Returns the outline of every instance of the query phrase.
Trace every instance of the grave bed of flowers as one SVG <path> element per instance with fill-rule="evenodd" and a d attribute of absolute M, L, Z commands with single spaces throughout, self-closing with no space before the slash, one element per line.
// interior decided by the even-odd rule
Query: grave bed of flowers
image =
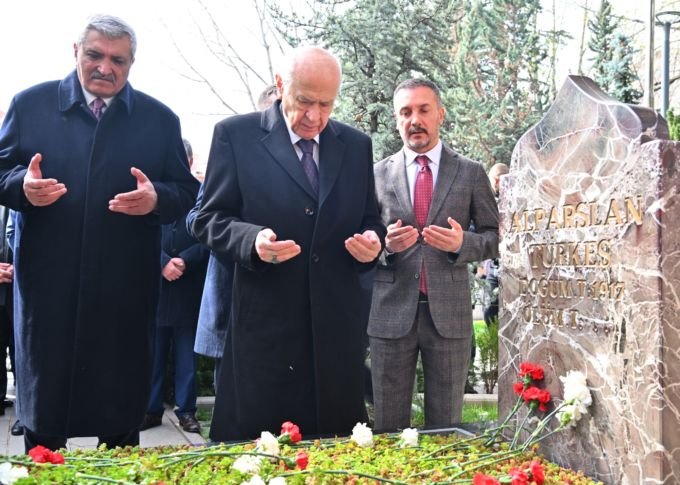
<path fill-rule="evenodd" d="M 586 411 L 590 401 L 590 394 L 581 373 L 573 373 L 562 379 L 565 385 L 564 401 L 548 412 L 549 394 L 533 385 L 544 378 L 542 369 L 534 364 L 522 363 L 519 382 L 515 386 L 518 402 L 503 423 L 471 437 L 460 434 L 426 434 L 410 428 L 396 434 L 374 434 L 363 422 L 356 425 L 350 438 L 303 440 L 300 429 L 291 422 L 284 423 L 278 437 L 266 431 L 254 442 L 198 447 L 183 447 L 76 450 L 59 453 L 38 446 L 26 456 L 6 457 L 0 468 L 0 482 L 7 484 L 103 484 L 107 483 L 160 485 L 181 484 L 247 484 L 251 485 L 375 483 L 414 484 L 422 483 L 491 485 L 496 484 L 528 485 L 559 484 L 582 485 L 598 483 L 578 472 L 562 468 L 542 458 L 537 452 L 539 442 L 547 436 L 574 425 Z M 518 411 L 525 405 L 530 413 L 545 413 L 541 419 L 518 419 Z M 548 426 L 551 420 L 556 424 L 551 430 Z M 512 431 L 510 440 L 502 439 Z"/>

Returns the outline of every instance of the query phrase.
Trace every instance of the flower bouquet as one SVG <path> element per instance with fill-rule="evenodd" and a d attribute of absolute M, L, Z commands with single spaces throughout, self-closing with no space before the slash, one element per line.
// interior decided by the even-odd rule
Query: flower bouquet
<path fill-rule="evenodd" d="M 373 483 L 414 484 L 428 483 L 485 485 L 490 484 L 562 484 L 583 485 L 597 483 L 579 473 L 562 468 L 545 460 L 536 451 L 541 440 L 572 425 L 586 413 L 591 400 L 583 373 L 571 372 L 563 379 L 565 400 L 548 413 L 550 394 L 534 385 L 543 378 L 543 370 L 530 362 L 520 365 L 520 382 L 514 386 L 519 399 L 503 423 L 472 437 L 460 434 L 428 434 L 409 428 L 400 433 L 375 435 L 366 424 L 358 422 L 349 438 L 304 440 L 298 426 L 289 422 L 284 423 L 278 436 L 264 430 L 257 441 L 204 447 L 130 448 L 109 450 L 104 447 L 97 450 L 79 450 L 57 453 L 38 447 L 25 456 L 8 457 L 0 466 L 0 482 L 7 484 L 86 484 L 91 483 L 167 485 L 174 484 L 248 484 L 252 485 Z M 518 421 L 518 411 L 526 405 L 530 413 Z M 553 419 L 556 426 L 551 430 L 547 427 Z M 536 413 L 545 413 L 541 419 Z M 504 435 L 513 437 L 505 441 Z"/>

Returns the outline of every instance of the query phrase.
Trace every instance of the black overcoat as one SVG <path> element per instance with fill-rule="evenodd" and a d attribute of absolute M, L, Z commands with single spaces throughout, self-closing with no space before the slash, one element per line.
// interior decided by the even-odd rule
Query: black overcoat
<path fill-rule="evenodd" d="M 172 258 L 179 257 L 185 262 L 185 271 L 179 279 L 173 281 L 169 281 L 160 276 L 161 287 L 156 321 L 159 326 L 165 326 L 180 327 L 184 326 L 196 328 L 206 274 L 208 259 L 210 252 L 206 246 L 198 241 L 188 233 L 184 216 L 174 222 L 162 226 L 161 251 L 161 270 Z"/>
<path fill-rule="evenodd" d="M 296 154 L 278 102 L 266 111 L 229 118 L 216 124 L 205 181 L 203 201 L 193 224 L 194 234 L 216 252 L 235 261 L 231 325 L 222 365 L 210 438 L 221 441 L 257 437 L 264 429 L 277 434 L 283 421 L 290 420 L 300 425 L 304 434 L 347 434 L 358 421 L 367 420 L 363 397 L 363 364 L 365 352 L 367 314 L 359 275 L 373 266 L 358 263 L 344 247 L 346 238 L 370 229 L 383 238 L 386 231 L 380 220 L 374 189 L 371 139 L 352 127 L 331 120 L 320 135 L 319 194 L 317 201 Z M 267 226 L 282 240 L 292 239 L 302 247 L 302 254 L 277 266 L 263 262 L 253 253 L 256 234 Z"/>
<path fill-rule="evenodd" d="M 121 434 L 139 426 L 149 397 L 151 336 L 156 310 L 159 281 L 160 224 L 171 222 L 191 208 L 199 185 L 189 171 L 177 117 L 164 105 L 126 84 L 98 123 L 85 103 L 81 86 L 74 71 L 63 80 L 41 84 L 14 96 L 0 132 L 0 203 L 18 211 L 15 262 L 15 320 L 19 417 L 25 426 L 39 433 L 60 436 L 107 436 Z M 153 183 L 158 196 L 157 210 L 145 216 L 130 216 L 109 211 L 107 202 L 117 194 L 136 189 L 136 179 L 129 173 L 132 165 L 143 171 Z M 23 193 L 22 184 L 28 163 L 35 153 L 42 153 L 42 177 L 53 177 L 66 184 L 68 192 L 53 204 L 41 208 L 30 205 Z"/>

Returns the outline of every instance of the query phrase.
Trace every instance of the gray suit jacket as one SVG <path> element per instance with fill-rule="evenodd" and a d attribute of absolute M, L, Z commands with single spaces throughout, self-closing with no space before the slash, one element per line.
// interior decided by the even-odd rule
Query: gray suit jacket
<path fill-rule="evenodd" d="M 474 221 L 474 230 L 465 230 L 462 248 L 458 253 L 446 253 L 431 247 L 420 240 L 406 251 L 389 255 L 383 253 L 376 272 L 368 330 L 369 336 L 392 339 L 405 336 L 413 325 L 416 314 L 422 261 L 425 260 L 429 305 L 433 321 L 440 335 L 446 338 L 470 338 L 472 330 L 472 315 L 468 268 L 466 263 L 496 257 L 498 253 L 498 210 L 488 178 L 481 164 L 461 156 L 444 145 L 432 201 L 426 224 L 448 227 L 447 217 L 452 217 L 465 229 Z M 376 164 L 374 170 L 377 196 L 383 222 L 386 226 L 401 219 L 404 225 L 416 225 L 407 179 L 404 152 L 400 151 Z"/>

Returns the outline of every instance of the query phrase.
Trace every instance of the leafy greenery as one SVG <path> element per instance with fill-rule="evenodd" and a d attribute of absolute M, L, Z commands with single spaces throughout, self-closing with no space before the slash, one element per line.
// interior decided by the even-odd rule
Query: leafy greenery
<path fill-rule="evenodd" d="M 333 116 L 353 125 L 372 136 L 376 160 L 381 159 L 398 150 L 402 144 L 393 121 L 392 94 L 398 83 L 407 78 L 419 76 L 429 78 L 445 90 L 450 84 L 450 60 L 449 56 L 451 25 L 458 20 L 454 14 L 460 1 L 442 0 L 360 0 L 340 2 L 333 0 L 309 1 L 306 8 L 297 8 L 294 14 L 277 10 L 272 17 L 278 19 L 278 31 L 293 46 L 304 42 L 329 47 L 343 63 L 343 78 L 342 93 L 337 102 Z M 300 12 L 309 12 L 306 16 Z"/>
<path fill-rule="evenodd" d="M 667 112 L 667 120 L 669 127 L 669 134 L 671 140 L 680 140 L 680 116 L 675 114 L 671 108 Z"/>
<path fill-rule="evenodd" d="M 491 324 L 482 331 L 477 334 L 476 339 L 478 350 L 480 354 L 480 374 L 481 378 L 484 383 L 486 394 L 492 393 L 498 380 L 498 328 L 499 324 L 496 318 Z"/>
<path fill-rule="evenodd" d="M 499 162 L 508 164 L 516 142 L 529 127 L 539 120 L 548 104 L 549 85 L 543 81 L 543 63 L 547 58 L 546 39 L 555 37 L 545 36 L 537 29 L 537 16 L 540 10 L 540 0 L 468 0 L 459 5 L 460 21 L 455 23 L 452 50 L 453 78 L 444 96 L 451 124 L 445 139 L 467 156 L 480 161 L 488 168 Z"/>
<path fill-rule="evenodd" d="M 449 483 L 454 477 L 468 483 L 475 472 L 489 473 L 497 476 L 507 472 L 512 467 L 527 467 L 532 460 L 540 461 L 545 469 L 546 484 L 567 483 L 582 485 L 597 483 L 576 472 L 566 470 L 539 457 L 534 448 L 525 451 L 509 450 L 507 443 L 496 444 L 487 449 L 479 439 L 463 439 L 458 435 L 420 435 L 418 446 L 401 448 L 398 435 L 379 435 L 374 438 L 374 446 L 363 448 L 346 439 L 316 440 L 281 446 L 280 460 L 267 455 L 261 463 L 258 474 L 267 481 L 276 476 L 283 476 L 288 484 L 394 483 L 411 484 L 430 482 Z M 14 464 L 29 467 L 29 477 L 18 480 L 17 485 L 54 483 L 70 485 L 96 483 L 137 484 L 238 484 L 250 479 L 251 475 L 233 468 L 234 461 L 245 454 L 258 455 L 253 442 L 200 448 L 170 447 L 153 449 L 77 450 L 64 452 L 65 465 L 35 464 L 26 456 L 7 457 Z M 292 461 L 301 450 L 309 456 L 309 466 L 304 470 L 297 468 L 286 470 L 282 460 Z M 467 463 L 464 469 L 457 463 Z"/>
<path fill-rule="evenodd" d="M 593 74 L 593 78 L 605 92 L 609 92 L 609 84 L 608 65 L 612 58 L 612 37 L 618 26 L 616 18 L 612 16 L 610 0 L 601 0 L 599 9 L 594 20 L 587 21 L 591 36 L 588 46 L 590 50 L 594 53 L 592 70 Z"/>
<path fill-rule="evenodd" d="M 633 42 L 632 36 L 625 34 L 621 29 L 618 22 L 611 12 L 611 3 L 607 0 L 602 0 L 596 16 L 594 20 L 589 21 L 588 25 L 591 32 L 591 39 L 588 45 L 590 49 L 594 54 L 592 70 L 594 79 L 604 91 L 623 103 L 638 103 L 643 94 L 640 88 L 640 81 L 634 66 L 633 57 L 636 51 L 632 46 Z"/>

